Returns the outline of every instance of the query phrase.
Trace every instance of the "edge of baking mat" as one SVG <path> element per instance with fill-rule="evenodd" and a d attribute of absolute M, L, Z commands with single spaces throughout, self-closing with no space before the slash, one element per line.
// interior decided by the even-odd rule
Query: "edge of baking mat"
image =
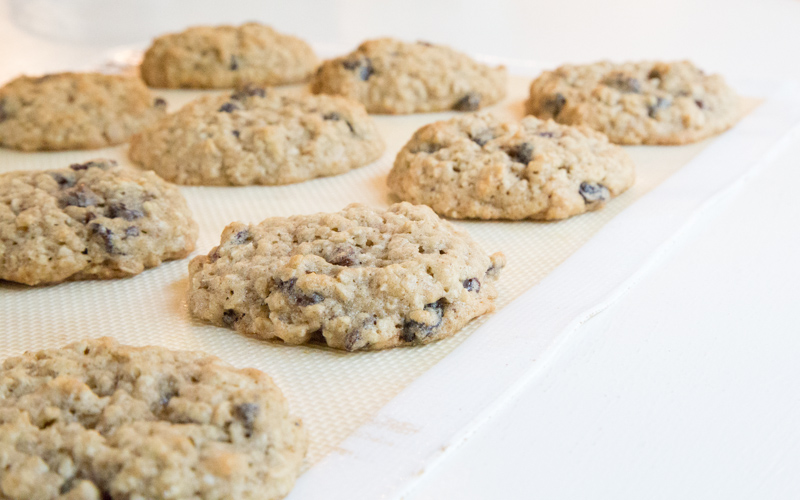
<path fill-rule="evenodd" d="M 424 472 L 434 466 L 484 423 L 541 371 L 574 329 L 621 297 L 667 253 L 676 239 L 705 209 L 769 163 L 800 129 L 800 86 L 792 82 L 746 80 L 733 82 L 742 94 L 761 98 L 765 101 L 734 128 L 720 136 L 680 170 L 606 224 L 595 236 L 538 284 L 497 313 L 440 362 L 419 377 L 330 454 L 300 477 L 290 498 L 325 498 L 329 500 L 361 498 L 396 499 L 413 488 Z M 528 74 L 541 64 L 509 64 L 514 74 Z"/>

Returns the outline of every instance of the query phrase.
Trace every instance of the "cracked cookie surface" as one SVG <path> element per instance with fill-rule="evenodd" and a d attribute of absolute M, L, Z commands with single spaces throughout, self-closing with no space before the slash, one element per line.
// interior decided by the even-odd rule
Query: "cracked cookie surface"
<path fill-rule="evenodd" d="M 284 95 L 256 87 L 247 87 L 228 96 L 205 97 L 193 102 L 132 138 L 129 153 L 133 160 L 171 182 L 193 185 L 272 185 L 294 183 L 318 177 L 343 173 L 376 160 L 384 150 L 384 144 L 373 121 L 359 103 L 342 97 L 295 94 Z"/>
<path fill-rule="evenodd" d="M 507 74 L 505 66 L 493 67 L 476 62 L 466 55 L 445 46 L 422 42 L 410 43 L 388 38 L 365 41 L 353 52 L 345 56 L 323 62 L 311 82 L 312 92 L 343 95 L 362 102 L 369 113 L 400 114 L 453 110 L 460 111 L 473 111 L 495 103 L 506 96 Z"/>
<path fill-rule="evenodd" d="M 68 280 L 107 279 L 135 275 L 164 261 L 183 258 L 194 249 L 198 229 L 180 191 L 152 173 L 119 166 L 112 160 L 95 160 L 58 170 L 12 172 L 0 175 L 0 279 L 32 285 L 55 283 Z"/>
<path fill-rule="evenodd" d="M 454 218 L 551 220 L 564 218 L 602 208 L 608 200 L 629 188 L 635 181 L 635 164 L 621 147 L 609 143 L 605 136 L 586 127 L 567 126 L 529 116 L 518 122 L 503 122 L 489 115 L 466 115 L 446 121 L 432 123 L 419 129 L 398 154 L 387 181 L 391 190 L 403 200 L 432 207 L 440 215 Z"/>
<path fill-rule="evenodd" d="M 669 145 L 695 142 L 720 133 L 734 125 L 741 117 L 740 99 L 720 75 L 708 75 L 688 61 L 666 63 L 650 61 L 618 64 L 605 61 L 587 65 L 565 65 L 553 71 L 546 71 L 532 82 L 527 107 L 528 112 L 544 119 L 551 118 L 561 123 L 573 125 L 586 125 L 607 135 L 611 141 L 620 144 L 646 144 Z"/>
<path fill-rule="evenodd" d="M 166 102 L 154 97 L 141 80 L 132 77 L 94 73 L 61 73 L 36 77 L 20 76 L 0 88 L 0 146 L 27 151 L 85 149 L 93 149 L 119 144 L 127 141 L 130 136 L 166 113 Z"/>
<path fill-rule="evenodd" d="M 320 343 L 348 351 L 386 348 L 428 343 L 453 335 L 472 319 L 494 309 L 495 282 L 505 261 L 501 253 L 489 256 L 464 231 L 441 219 L 427 207 L 401 203 L 382 210 L 354 204 L 340 212 L 267 219 L 258 225 L 230 224 L 222 234 L 220 245 L 206 255 L 195 257 L 190 264 L 189 310 L 198 318 L 248 334 L 293 344 Z"/>
<path fill-rule="evenodd" d="M 279 33 L 270 27 L 256 23 L 247 23 L 240 26 L 196 26 L 179 33 L 168 34 L 155 39 L 150 48 L 146 51 L 140 67 L 142 77 L 151 87 L 208 89 L 215 88 L 232 88 L 247 84 L 266 86 L 301 82 L 310 77 L 319 61 L 308 44 L 296 37 Z"/>
<path fill-rule="evenodd" d="M 268 376 L 256 369 L 236 369 L 205 353 L 169 350 L 161 347 L 128 347 L 105 338 L 74 343 L 62 348 L 29 353 L 5 360 L 0 368 L 0 497 L 10 500 L 62 499 L 66 500 L 169 499 L 238 500 L 283 498 L 292 487 L 306 450 L 306 435 L 300 421 L 290 415 L 283 395 Z"/>

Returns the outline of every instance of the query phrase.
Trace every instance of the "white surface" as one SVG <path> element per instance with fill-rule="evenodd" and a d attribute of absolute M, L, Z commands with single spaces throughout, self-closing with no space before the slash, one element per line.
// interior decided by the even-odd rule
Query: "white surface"
<path fill-rule="evenodd" d="M 670 258 L 614 306 L 592 319 L 573 335 L 548 367 L 503 411 L 435 469 L 427 471 L 412 498 L 682 498 L 797 498 L 800 494 L 795 472 L 800 464 L 797 387 L 800 340 L 795 311 L 800 298 L 797 222 L 800 212 L 794 186 L 800 186 L 800 145 L 794 145 L 693 229 Z M 364 37 L 387 34 L 445 42 L 471 52 L 562 62 L 601 58 L 690 57 L 703 66 L 731 75 L 757 73 L 769 77 L 800 79 L 796 55 L 800 46 L 800 4 L 797 0 L 644 2 L 634 1 L 502 2 L 488 13 L 486 2 L 406 2 L 334 2 L 316 11 L 306 2 L 281 2 L 295 7 L 253 7 L 254 2 L 230 2 L 205 10 L 195 6 L 182 23 L 164 1 L 163 11 L 149 19 L 131 19 L 131 24 L 186 23 L 260 18 L 317 42 L 353 45 Z M 22 33 L 0 20 L 0 80 L 18 73 L 52 70 L 100 60 L 98 46 L 57 46 Z"/>

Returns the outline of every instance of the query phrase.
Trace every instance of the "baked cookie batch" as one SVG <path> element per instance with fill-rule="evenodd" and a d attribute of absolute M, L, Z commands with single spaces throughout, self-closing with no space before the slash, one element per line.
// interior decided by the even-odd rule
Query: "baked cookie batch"
<path fill-rule="evenodd" d="M 422 345 L 454 335 L 471 320 L 493 310 L 504 259 L 501 253 L 488 254 L 464 230 L 439 216 L 455 219 L 558 220 L 600 209 L 635 183 L 635 164 L 619 144 L 689 144 L 733 127 L 740 116 L 739 99 L 719 75 L 707 75 L 688 62 L 567 65 L 544 73 L 532 81 L 525 119 L 503 122 L 488 113 L 474 113 L 506 97 L 507 69 L 485 65 L 445 46 L 384 38 L 364 42 L 350 54 L 320 63 L 308 43 L 257 23 L 240 26 L 197 27 L 157 38 L 143 56 L 139 78 L 89 73 L 67 73 L 14 79 L 0 89 L 0 146 L 26 151 L 92 149 L 130 142 L 129 158 L 143 170 L 99 159 L 54 170 L 0 173 L 0 279 L 30 285 L 51 285 L 70 280 L 124 278 L 169 260 L 186 258 L 194 249 L 199 230 L 177 185 L 213 186 L 280 185 L 343 173 L 376 161 L 386 146 L 371 115 L 455 111 L 463 113 L 421 127 L 397 155 L 386 184 L 402 202 L 383 209 L 354 204 L 334 213 L 269 218 L 258 224 L 230 223 L 218 245 L 189 262 L 188 309 L 195 318 L 248 335 L 291 344 L 322 344 L 345 352 Z M 8 359 L 0 367 L 0 499 L 124 499 L 131 498 L 278 499 L 288 494 L 300 470 L 308 442 L 301 421 L 289 414 L 286 400 L 268 376 L 254 369 L 238 370 L 206 354 L 123 346 L 106 337 Z M 159 88 L 230 89 L 226 95 L 203 97 L 168 115 L 166 101 L 153 96 L 146 85 Z M 270 86 L 307 81 L 310 93 L 283 93 Z"/>

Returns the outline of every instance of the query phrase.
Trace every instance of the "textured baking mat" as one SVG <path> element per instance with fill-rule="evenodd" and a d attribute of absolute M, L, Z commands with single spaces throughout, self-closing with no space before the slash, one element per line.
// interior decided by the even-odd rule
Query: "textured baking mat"
<path fill-rule="evenodd" d="M 492 336 L 482 325 L 492 316 L 476 320 L 451 339 L 423 347 L 364 353 L 343 353 L 318 347 L 292 347 L 251 339 L 222 328 L 202 324 L 189 318 L 186 307 L 187 259 L 166 264 L 126 280 L 90 281 L 35 288 L 0 282 L 0 358 L 27 350 L 54 347 L 82 338 L 109 335 L 124 343 L 136 345 L 154 344 L 172 348 L 204 350 L 240 367 L 252 366 L 270 373 L 289 399 L 292 411 L 303 418 L 311 436 L 306 468 L 311 468 L 290 498 L 317 498 L 331 477 L 329 472 L 352 459 L 358 461 L 358 451 L 341 445 L 380 419 L 381 426 L 400 436 L 419 434 L 420 427 L 400 420 L 381 420 L 381 410 L 414 382 L 426 379 L 434 366 L 472 336 Z M 638 166 L 636 185 L 601 211 L 554 223 L 518 222 L 454 222 L 466 228 L 488 252 L 503 251 L 509 260 L 498 285 L 498 312 L 536 285 L 619 214 L 707 149 L 717 139 L 683 147 L 626 147 Z M 393 202 L 384 183 L 396 153 L 420 125 L 454 115 L 442 113 L 393 117 L 375 116 L 388 148 L 380 161 L 346 174 L 289 186 L 228 188 L 191 187 L 181 188 L 200 226 L 198 252 L 205 253 L 218 242 L 221 231 L 230 221 L 257 222 L 267 217 L 338 210 L 354 201 L 382 207 Z M 125 146 L 103 150 L 53 153 L 20 153 L 0 148 L 0 171 L 58 168 L 97 157 L 111 157 L 128 164 Z M 508 98 L 488 111 L 511 118 L 521 118 L 529 78 L 511 78 Z M 408 467 L 397 468 L 398 477 L 375 478 L 366 482 L 382 493 L 396 491 Z M 203 92 L 156 91 L 168 101 L 171 112 Z M 530 314 L 530 321 L 517 321 L 513 326 L 523 335 L 537 335 L 538 311 Z M 759 108 L 760 99 L 745 99 L 748 110 Z M 606 253 L 625 252 L 621 244 L 603 249 Z M 597 254 L 597 266 L 603 266 L 606 254 Z M 561 314 L 557 304 L 545 313 Z M 319 461 L 325 462 L 319 473 L 314 472 Z M 446 401 L 451 394 L 442 393 L 437 396 Z M 297 88 L 285 88 L 280 91 L 295 92 Z M 372 439 L 380 447 L 382 437 Z M 383 450 L 391 456 L 391 445 Z"/>

